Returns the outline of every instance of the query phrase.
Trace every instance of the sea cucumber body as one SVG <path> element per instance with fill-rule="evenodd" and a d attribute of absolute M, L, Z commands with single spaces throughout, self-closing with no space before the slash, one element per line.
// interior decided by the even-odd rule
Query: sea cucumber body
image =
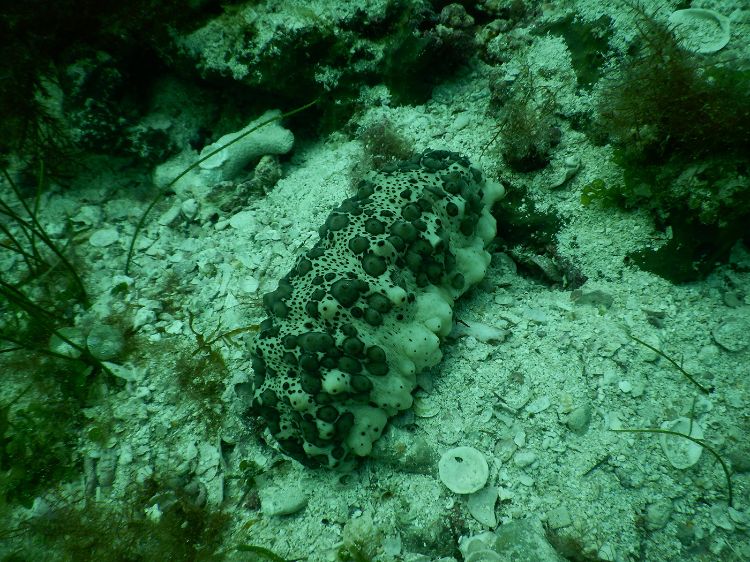
<path fill-rule="evenodd" d="M 441 361 L 440 341 L 452 328 L 452 309 L 456 299 L 483 278 L 491 257 L 484 247 L 495 237 L 495 221 L 489 212 L 493 203 L 504 195 L 500 184 L 485 180 L 466 158 L 453 152 L 429 150 L 411 160 L 369 174 L 358 186 L 357 193 L 332 211 L 319 231 L 321 239 L 300 258 L 274 291 L 263 297 L 269 317 L 263 323 L 252 348 L 252 413 L 261 416 L 284 452 L 308 466 L 350 467 L 354 459 L 368 455 L 385 428 L 389 417 L 410 407 L 417 373 Z"/>

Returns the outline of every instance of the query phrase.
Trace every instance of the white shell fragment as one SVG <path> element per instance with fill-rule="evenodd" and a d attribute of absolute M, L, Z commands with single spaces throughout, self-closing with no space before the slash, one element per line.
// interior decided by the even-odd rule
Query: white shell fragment
<path fill-rule="evenodd" d="M 526 411 L 531 414 L 536 414 L 540 413 L 550 407 L 551 403 L 550 399 L 547 395 L 543 395 L 538 398 L 526 406 Z"/>
<path fill-rule="evenodd" d="M 671 465 L 676 468 L 681 469 L 686 469 L 697 463 L 702 453 L 703 449 L 700 445 L 683 437 L 664 434 L 660 434 L 660 440 L 661 446 Z M 703 430 L 697 421 L 689 419 L 685 417 L 681 417 L 674 420 L 665 422 L 661 426 L 660 428 L 689 436 L 695 439 L 703 439 L 704 435 Z"/>
<path fill-rule="evenodd" d="M 465 336 L 472 336 L 477 340 L 485 343 L 492 344 L 501 343 L 506 340 L 509 334 L 508 330 L 501 329 L 497 327 L 488 325 L 483 323 L 463 320 L 462 323 L 455 324 L 451 332 L 451 337 L 458 338 Z"/>
<path fill-rule="evenodd" d="M 483 454 L 475 448 L 464 446 L 448 450 L 441 458 L 438 465 L 440 480 L 452 491 L 458 494 L 470 494 L 479 490 L 486 484 L 489 476 L 489 470 L 487 462 Z"/>
<path fill-rule="evenodd" d="M 136 382 L 143 378 L 144 372 L 130 366 L 125 366 L 106 361 L 101 363 L 115 376 L 128 382 Z"/>
<path fill-rule="evenodd" d="M 683 48 L 696 53 L 705 54 L 717 52 L 727 45 L 730 39 L 730 22 L 728 18 L 713 10 L 692 8 L 674 11 L 669 17 L 669 21 Z"/>
<path fill-rule="evenodd" d="M 550 189 L 554 189 L 563 186 L 577 174 L 581 167 L 581 159 L 576 156 L 570 156 L 564 159 L 562 169 L 556 172 L 556 176 L 550 185 Z"/>
<path fill-rule="evenodd" d="M 483 525 L 490 528 L 494 528 L 497 524 L 497 519 L 495 513 L 495 505 L 498 498 L 498 491 L 496 487 L 491 486 L 482 489 L 472 494 L 468 498 L 467 506 L 471 516 Z"/>
<path fill-rule="evenodd" d="M 501 561 L 502 557 L 492 549 L 497 539 L 496 535 L 490 531 L 486 531 L 477 535 L 469 537 L 461 537 L 459 544 L 459 549 L 465 562 L 488 562 Z"/>

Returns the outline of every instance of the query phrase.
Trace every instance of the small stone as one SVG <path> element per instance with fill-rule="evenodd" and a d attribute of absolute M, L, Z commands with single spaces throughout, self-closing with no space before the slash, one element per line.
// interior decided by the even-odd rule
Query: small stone
<path fill-rule="evenodd" d="M 181 213 L 189 220 L 194 219 L 197 215 L 199 207 L 198 203 L 193 197 L 182 202 L 181 207 Z"/>
<path fill-rule="evenodd" d="M 525 486 L 529 487 L 533 486 L 534 482 L 533 478 L 529 475 L 525 473 L 521 473 L 519 476 L 519 483 Z"/>
<path fill-rule="evenodd" d="M 738 352 L 744 350 L 750 343 L 750 319 L 743 317 L 737 317 L 723 322 L 712 330 L 712 335 L 717 344 L 726 350 L 732 352 Z"/>
<path fill-rule="evenodd" d="M 414 413 L 417 417 L 424 418 L 430 418 L 435 416 L 441 411 L 439 403 L 429 397 L 417 397 L 414 399 L 413 406 Z"/>
<path fill-rule="evenodd" d="M 576 156 L 567 156 L 564 161 L 562 169 L 557 172 L 557 176 L 550 185 L 550 188 L 554 189 L 560 187 L 566 183 L 576 175 L 580 169 L 581 165 L 581 159 Z"/>
<path fill-rule="evenodd" d="M 239 230 L 251 230 L 257 225 L 256 214 L 252 211 L 241 211 L 232 216 L 229 220 L 229 223 L 232 228 Z"/>
<path fill-rule="evenodd" d="M 136 313 L 133 320 L 133 329 L 137 330 L 144 326 L 156 321 L 156 313 L 152 310 L 148 308 L 140 308 Z"/>
<path fill-rule="evenodd" d="M 163 514 L 159 507 L 158 503 L 151 506 L 144 509 L 144 513 L 147 519 L 154 523 L 159 523 L 160 520 Z"/>
<path fill-rule="evenodd" d="M 717 504 L 712 506 L 709 511 L 712 522 L 718 527 L 728 531 L 733 531 L 736 527 L 730 518 L 727 506 Z"/>
<path fill-rule="evenodd" d="M 498 554 L 492 550 L 492 548 L 496 540 L 495 534 L 489 531 L 488 531 L 469 537 L 462 536 L 459 541 L 459 549 L 462 555 L 463 561 L 486 562 L 490 562 L 503 560 Z"/>
<path fill-rule="evenodd" d="M 736 509 L 732 507 L 728 507 L 727 509 L 730 519 L 735 523 L 741 526 L 746 526 L 750 519 L 747 514 Z"/>
<path fill-rule="evenodd" d="M 453 124 L 453 128 L 456 132 L 465 128 L 469 125 L 471 120 L 469 115 L 465 112 L 458 115 L 455 119 Z"/>
<path fill-rule="evenodd" d="M 179 216 L 181 212 L 181 205 L 179 202 L 174 204 L 171 208 L 162 214 L 157 220 L 158 224 L 164 226 L 168 226 L 175 222 Z"/>
<path fill-rule="evenodd" d="M 182 333 L 182 329 L 184 324 L 183 321 L 176 320 L 166 325 L 164 329 L 165 333 L 172 335 L 176 335 Z"/>
<path fill-rule="evenodd" d="M 737 291 L 728 291 L 723 294 L 723 300 L 725 305 L 731 308 L 739 308 L 744 306 L 744 298 L 741 292 Z"/>
<path fill-rule="evenodd" d="M 285 488 L 273 487 L 260 490 L 259 494 L 261 502 L 261 511 L 266 515 L 272 516 L 293 514 L 298 512 L 305 508 L 308 502 L 308 496 L 299 488 L 294 487 L 290 488 Z"/>
<path fill-rule="evenodd" d="M 666 524 L 671 516 L 673 508 L 671 500 L 660 500 L 650 504 L 646 507 L 645 520 L 647 529 L 652 530 L 662 529 Z"/>
<path fill-rule="evenodd" d="M 451 449 L 442 456 L 438 465 L 440 480 L 452 491 L 458 494 L 470 494 L 479 490 L 486 484 L 489 476 L 489 467 L 483 454 L 475 448 L 464 446 Z"/>
<path fill-rule="evenodd" d="M 548 512 L 547 517 L 547 521 L 552 529 L 559 529 L 571 525 L 572 521 L 569 511 L 565 506 L 560 506 Z"/>
<path fill-rule="evenodd" d="M 501 555 L 499 560 L 519 562 L 556 562 L 563 559 L 547 540 L 543 526 L 539 518 L 532 515 L 521 520 L 507 522 L 499 526 L 495 532 L 497 537 L 493 545 L 494 550 Z"/>
<path fill-rule="evenodd" d="M 124 338 L 122 332 L 116 328 L 112 326 L 104 324 L 96 324 L 90 331 L 86 339 L 86 345 L 92 356 L 99 360 L 108 361 L 115 359 L 122 351 L 124 347 Z"/>
<path fill-rule="evenodd" d="M 90 237 L 89 242 L 93 247 L 106 247 L 116 242 L 119 238 L 119 232 L 114 228 L 106 228 L 95 231 Z"/>
<path fill-rule="evenodd" d="M 578 305 L 585 305 L 600 306 L 606 308 L 611 307 L 615 299 L 609 294 L 601 290 L 596 290 L 585 292 L 579 289 L 572 292 L 571 299 Z"/>
<path fill-rule="evenodd" d="M 605 542 L 599 549 L 597 552 L 598 559 L 606 562 L 613 562 L 619 559 L 617 552 L 615 548 L 611 543 Z"/>
<path fill-rule="evenodd" d="M 572 431 L 580 435 L 585 433 L 589 426 L 591 418 L 591 408 L 587 405 L 583 405 L 575 408 L 568 416 L 566 422 L 567 427 Z"/>
<path fill-rule="evenodd" d="M 636 382 L 636 383 L 632 385 L 631 390 L 630 392 L 632 396 L 636 398 L 640 397 L 644 394 L 645 390 L 645 386 L 644 383 L 640 382 Z"/>
<path fill-rule="evenodd" d="M 537 458 L 537 456 L 535 452 L 527 450 L 523 451 L 519 451 L 515 454 L 513 458 L 513 462 L 516 466 L 521 467 L 525 467 L 529 466 L 534 463 Z"/>

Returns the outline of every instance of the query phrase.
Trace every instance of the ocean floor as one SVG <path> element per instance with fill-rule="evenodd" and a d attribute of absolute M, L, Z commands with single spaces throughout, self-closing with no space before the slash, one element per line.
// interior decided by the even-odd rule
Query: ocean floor
<path fill-rule="evenodd" d="M 610 144 L 595 145 L 576 123 L 595 110 L 599 88 L 579 89 L 569 49 L 561 35 L 529 33 L 531 27 L 573 12 L 584 22 L 613 17 L 612 52 L 624 49 L 638 32 L 632 12 L 609 3 L 582 0 L 547 4 L 536 19 L 515 30 L 516 46 L 509 50 L 502 71 L 554 96 L 557 134 L 547 165 L 530 172 L 513 171 L 500 156 L 505 138 L 490 108 L 497 69 L 476 58 L 434 88 L 427 102 L 414 105 L 393 104 L 386 86 L 362 87 L 359 109 L 346 129 L 317 138 L 295 132 L 294 121 L 273 122 L 250 134 L 259 143 L 278 144 L 254 171 L 200 168 L 174 184 L 151 210 L 136 238 L 132 260 L 125 274 L 129 245 L 155 192 L 199 156 L 195 149 L 147 170 L 123 158 L 95 156 L 68 182 L 52 180 L 38 201 L 39 223 L 70 256 L 92 304 L 68 306 L 58 329 L 81 348 L 99 346 L 93 372 L 81 366 L 69 376 L 64 361 L 22 350 L 0 355 L 3 444 L 7 459 L 23 458 L 28 476 L 2 476 L 0 560 L 356 560 L 425 562 L 441 560 L 738 561 L 750 559 L 750 251 L 741 241 L 705 279 L 677 284 L 635 266 L 626 257 L 633 252 L 666 244 L 670 233 L 656 226 L 651 212 L 582 203 L 582 191 L 594 181 L 622 182 Z M 283 454 L 258 419 L 246 417 L 238 391 L 253 377 L 247 349 L 264 314 L 261 299 L 318 238 L 317 230 L 374 162 L 361 132 L 379 127 L 392 129 L 416 152 L 436 148 L 461 153 L 507 189 L 506 201 L 494 212 L 501 233 L 524 221 L 546 232 L 534 247 L 501 236 L 489 248 L 492 258 L 487 276 L 456 304 L 454 332 L 441 343 L 442 362 L 419 376 L 414 406 L 392 419 L 370 456 L 351 472 L 308 469 Z M 454 494 L 437 468 L 442 456 L 455 447 L 472 447 L 486 461 L 489 475 L 479 492 Z M 731 17 L 733 33 L 723 52 L 738 58 L 750 56 L 750 13 L 737 2 L 693 2 Z M 75 400 L 44 378 L 74 376 Z M 24 256 L 3 252 L 2 271 L 21 272 Z M 59 338 L 50 348 L 63 355 L 80 355 L 80 351 Z M 161 104 L 180 103 L 179 94 L 165 86 Z M 136 558 L 106 558 L 107 550 L 140 552 Z M 504 205 L 518 204 L 518 215 L 504 222 Z M 3 201 L 14 200 L 6 177 L 0 185 Z M 18 186 L 38 174 L 10 172 Z M 72 469 L 55 479 L 59 466 L 72 458 Z M 52 415 L 52 427 L 32 420 Z M 476 470 L 468 456 L 459 470 Z M 614 58 L 602 67 L 617 73 Z M 12 487 L 34 487 L 31 495 Z"/>

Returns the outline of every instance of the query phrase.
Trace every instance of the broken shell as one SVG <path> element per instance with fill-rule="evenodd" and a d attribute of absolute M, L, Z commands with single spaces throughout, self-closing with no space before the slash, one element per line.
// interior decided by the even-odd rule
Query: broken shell
<path fill-rule="evenodd" d="M 563 168 L 557 174 L 557 176 L 550 185 L 551 190 L 561 187 L 575 176 L 581 168 L 581 161 L 579 157 L 575 156 L 569 156 L 564 159 Z"/>
<path fill-rule="evenodd" d="M 440 411 L 440 406 L 436 401 L 428 397 L 418 397 L 414 399 L 413 406 L 413 410 L 416 416 L 422 418 L 430 418 L 436 416 Z"/>
<path fill-rule="evenodd" d="M 676 435 L 660 434 L 660 440 L 661 446 L 671 465 L 676 468 L 681 469 L 686 469 L 696 464 L 700 458 L 703 450 L 702 446 L 686 438 Z M 698 440 L 703 439 L 704 434 L 703 430 L 697 421 L 689 419 L 685 417 L 681 417 L 674 420 L 662 423 L 660 428 L 691 437 Z"/>
<path fill-rule="evenodd" d="M 63 356 L 73 358 L 79 358 L 85 345 L 85 337 L 83 331 L 77 327 L 63 327 L 54 332 L 49 341 L 49 347 L 50 351 Z M 76 345 L 77 347 L 69 344 L 68 341 Z"/>
<path fill-rule="evenodd" d="M 495 513 L 495 506 L 498 496 L 498 492 L 497 488 L 493 486 L 489 486 L 478 491 L 468 497 L 467 507 L 473 518 L 486 527 L 493 528 L 497 525 L 497 521 Z"/>
<path fill-rule="evenodd" d="M 440 480 L 452 491 L 458 494 L 470 494 L 479 490 L 486 484 L 489 476 L 489 470 L 487 462 L 483 454 L 475 448 L 464 446 L 451 449 L 444 453 L 438 464 Z"/>
<path fill-rule="evenodd" d="M 750 342 L 748 335 L 750 328 L 750 319 L 737 317 L 728 319 L 717 326 L 712 330 L 712 334 L 714 341 L 727 351 L 734 352 L 738 352 L 744 350 Z"/>
<path fill-rule="evenodd" d="M 730 41 L 730 22 L 728 18 L 713 10 L 692 8 L 674 11 L 669 17 L 669 23 L 674 29 L 675 34 L 678 38 L 683 48 L 699 54 L 707 54 L 719 51 Z"/>

